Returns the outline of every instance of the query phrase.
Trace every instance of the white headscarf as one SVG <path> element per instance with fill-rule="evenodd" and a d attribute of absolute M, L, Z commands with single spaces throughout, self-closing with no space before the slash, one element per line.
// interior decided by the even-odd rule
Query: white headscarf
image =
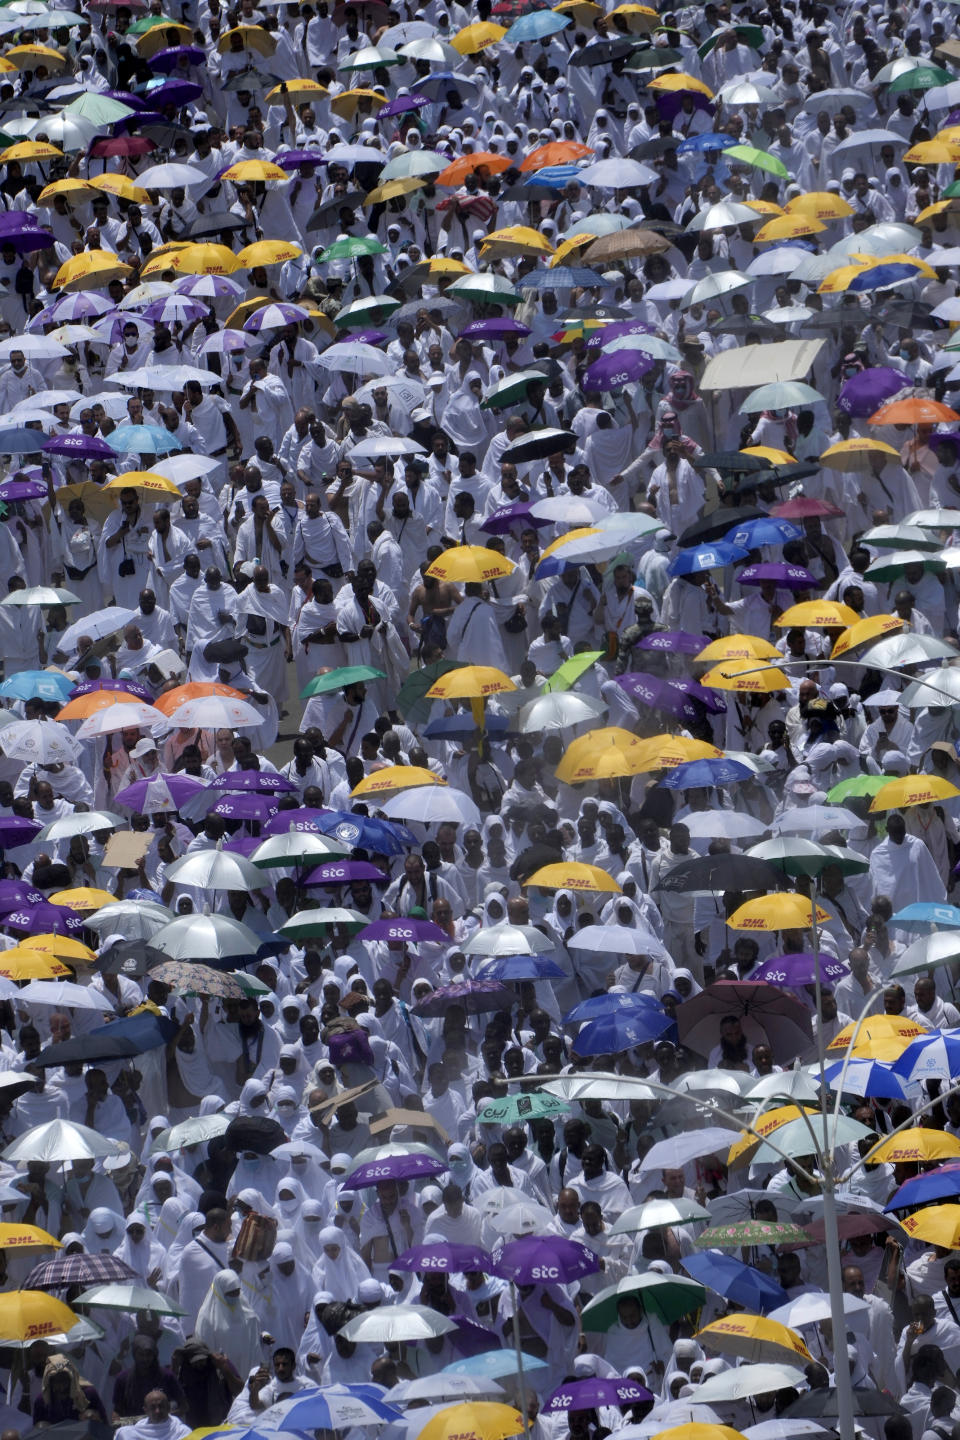
<path fill-rule="evenodd" d="M 355 1299 L 360 1281 L 371 1278 L 368 1267 L 350 1245 L 351 1236 L 339 1227 L 327 1226 L 320 1233 L 321 1252 L 313 1270 L 313 1282 L 317 1288 L 331 1292 L 338 1301 Z M 339 1253 L 331 1258 L 327 1251 L 327 1247 L 338 1247 Z"/>
<path fill-rule="evenodd" d="M 205 1343 L 212 1352 L 225 1354 L 240 1376 L 246 1377 L 262 1361 L 262 1347 L 259 1322 L 255 1313 L 243 1297 L 240 1278 L 233 1270 L 222 1270 L 216 1274 L 200 1309 L 194 1331 L 194 1338 Z"/>

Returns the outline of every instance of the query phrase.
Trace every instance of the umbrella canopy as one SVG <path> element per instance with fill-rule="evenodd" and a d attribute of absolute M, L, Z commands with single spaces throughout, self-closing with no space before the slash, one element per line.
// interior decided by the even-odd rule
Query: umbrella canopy
<path fill-rule="evenodd" d="M 45 1161 L 51 1163 L 129 1155 L 129 1148 L 125 1144 L 112 1140 L 81 1124 L 57 1119 L 31 1128 L 5 1148 L 2 1153 L 4 1159 L 11 1163 L 34 1161 Z"/>
<path fill-rule="evenodd" d="M 663 1275 L 653 1272 L 629 1275 L 615 1284 L 600 1291 L 585 1305 L 581 1314 L 581 1324 L 585 1331 L 607 1331 L 618 1321 L 621 1307 L 635 1305 L 641 1313 L 653 1315 L 668 1325 L 701 1307 L 706 1297 L 705 1286 L 681 1275 Z"/>
<path fill-rule="evenodd" d="M 435 1338 L 456 1329 L 454 1322 L 436 1311 L 413 1303 L 381 1307 L 355 1317 L 342 1326 L 339 1332 L 346 1339 L 355 1343 L 386 1344 Z M 522 1429 L 522 1423 L 517 1415 L 517 1425 Z M 507 1434 L 519 1433 L 516 1429 Z"/>

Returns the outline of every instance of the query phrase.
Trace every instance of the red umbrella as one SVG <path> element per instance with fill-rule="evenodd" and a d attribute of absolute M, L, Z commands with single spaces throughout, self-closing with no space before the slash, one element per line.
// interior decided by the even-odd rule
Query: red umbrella
<path fill-rule="evenodd" d="M 801 495 L 773 507 L 770 513 L 778 517 L 792 520 L 813 517 L 840 517 L 846 512 L 828 502 L 812 497 Z"/>
<path fill-rule="evenodd" d="M 156 147 L 153 141 L 142 135 L 131 134 L 98 139 L 91 145 L 90 156 L 98 158 L 141 155 L 152 152 Z"/>
<path fill-rule="evenodd" d="M 788 992 L 764 982 L 718 981 L 677 1007 L 677 1023 L 680 1043 L 706 1058 L 720 1042 L 720 1019 L 728 1015 L 740 1019 L 749 1047 L 767 1041 L 779 1060 L 790 1060 L 809 1049 L 813 1040 L 810 1011 L 798 998 Z"/>

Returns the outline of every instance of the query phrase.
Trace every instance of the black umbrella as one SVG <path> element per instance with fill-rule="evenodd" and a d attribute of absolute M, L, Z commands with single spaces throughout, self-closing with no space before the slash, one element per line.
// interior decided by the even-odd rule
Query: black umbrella
<path fill-rule="evenodd" d="M 100 1061 L 132 1058 L 152 1049 L 156 1049 L 171 1042 L 179 1031 L 179 1024 L 165 1016 L 143 1013 L 114 1021 L 86 1034 L 76 1036 L 62 1043 L 48 1046 L 40 1053 L 35 1063 L 42 1067 L 50 1067 L 74 1063 L 95 1063 Z"/>
<path fill-rule="evenodd" d="M 724 473 L 741 474 L 749 474 L 759 471 L 769 471 L 773 468 L 768 460 L 763 457 L 744 454 L 742 451 L 723 451 L 719 452 L 706 452 L 694 458 L 693 463 L 697 469 L 712 468 Z"/>
<path fill-rule="evenodd" d="M 706 517 L 695 522 L 678 537 L 678 547 L 683 548 L 690 547 L 722 538 L 733 527 L 753 520 L 767 517 L 767 511 L 752 506 L 743 508 L 722 506 Z"/>
<path fill-rule="evenodd" d="M 236 72 L 226 80 L 220 82 L 219 86 L 221 90 L 232 92 L 251 91 L 260 91 L 274 86 L 280 82 L 277 77 L 248 68 Z"/>
<path fill-rule="evenodd" d="M 138 1280 L 137 1273 L 125 1262 L 111 1254 L 97 1254 L 81 1253 L 59 1256 L 35 1266 L 24 1282 L 24 1287 L 32 1289 L 64 1289 L 81 1284 L 87 1287 L 98 1284 L 127 1283 Z"/>
<path fill-rule="evenodd" d="M 875 317 L 878 322 L 893 325 L 906 330 L 922 329 L 927 330 L 936 330 L 946 328 L 947 322 L 931 315 L 932 307 L 924 302 L 902 299 L 893 301 L 879 310 Z"/>
<path fill-rule="evenodd" d="M 575 445 L 577 437 L 573 432 L 552 428 L 535 431 L 508 447 L 501 455 L 501 463 L 523 464 L 545 459 L 552 455 L 564 450 L 572 441 Z"/>
<path fill-rule="evenodd" d="M 512 186 L 498 197 L 500 201 L 513 201 L 521 203 L 529 203 L 537 201 L 556 201 L 558 197 L 558 192 L 556 188 L 542 184 L 530 184 L 520 183 Z"/>
<path fill-rule="evenodd" d="M 786 881 L 784 873 L 768 862 L 755 857 L 727 852 L 714 855 L 695 856 L 673 867 L 660 879 L 658 888 L 668 892 L 685 893 L 695 891 L 774 891 L 783 887 Z"/>
<path fill-rule="evenodd" d="M 835 1389 L 816 1389 L 802 1394 L 783 1411 L 784 1418 L 838 1418 L 838 1397 Z M 862 1417 L 889 1415 L 898 1413 L 899 1408 L 895 1401 L 882 1392 L 875 1389 L 852 1388 L 854 1414 Z"/>
<path fill-rule="evenodd" d="M 225 1137 L 228 1147 L 237 1153 L 248 1151 L 261 1155 L 268 1155 L 278 1146 L 286 1142 L 288 1137 L 282 1126 L 268 1117 L 258 1116 L 242 1116 L 231 1121 L 225 1133 Z"/>
<path fill-rule="evenodd" d="M 767 338 L 782 337 L 782 330 L 760 315 L 749 314 L 723 317 L 709 326 L 710 332 L 734 335 L 758 334 Z"/>
<path fill-rule="evenodd" d="M 365 192 L 355 190 L 331 197 L 313 212 L 306 223 L 305 230 L 309 232 L 321 229 L 328 225 L 338 217 L 341 209 L 346 208 L 353 210 L 362 203 L 365 197 Z"/>
<path fill-rule="evenodd" d="M 97 967 L 101 974 L 123 975 L 136 979 L 141 978 L 153 966 L 167 960 L 168 956 L 141 940 L 117 942 L 99 957 Z"/>
<path fill-rule="evenodd" d="M 160 149 L 171 149 L 178 139 L 182 139 L 192 142 L 192 132 L 186 127 L 178 124 L 160 123 L 152 123 L 141 127 L 138 132 L 154 142 Z"/>
<path fill-rule="evenodd" d="M 187 238 L 196 239 L 244 229 L 247 222 L 241 217 L 229 211 L 223 211 L 200 216 L 185 234 Z"/>
<path fill-rule="evenodd" d="M 389 319 L 394 324 L 403 320 L 415 321 L 422 310 L 426 310 L 428 314 L 435 311 L 443 318 L 460 324 L 464 317 L 466 308 L 463 303 L 452 297 L 436 296 L 427 299 L 420 299 L 408 302 L 400 306 Z"/>
<path fill-rule="evenodd" d="M 648 69 L 654 69 L 664 66 L 679 64 L 683 58 L 681 52 L 675 49 L 657 47 L 641 44 L 635 48 L 629 62 L 624 68 L 627 74 Z M 674 139 L 673 144 L 680 143 Z"/>
<path fill-rule="evenodd" d="M 573 52 L 568 63 L 573 67 L 590 67 L 602 64 L 607 64 L 630 55 L 638 45 L 633 40 L 626 37 L 595 42 Z"/>
<path fill-rule="evenodd" d="M 629 159 L 644 160 L 658 157 L 667 151 L 676 148 L 681 142 L 681 137 L 672 135 L 668 136 L 656 136 L 637 145 L 629 153 Z"/>
<path fill-rule="evenodd" d="M 861 329 L 863 325 L 863 311 L 859 307 L 847 306 L 842 306 L 829 311 L 819 312 L 805 319 L 802 323 L 802 329 L 804 333 L 813 330 L 836 330 L 848 325 Z"/>

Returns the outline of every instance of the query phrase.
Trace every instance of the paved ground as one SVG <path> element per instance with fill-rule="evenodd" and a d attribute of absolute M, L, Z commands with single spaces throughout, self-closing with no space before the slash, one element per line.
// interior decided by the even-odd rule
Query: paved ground
<path fill-rule="evenodd" d="M 290 760 L 293 754 L 293 742 L 299 732 L 299 725 L 305 703 L 299 699 L 299 689 L 295 664 L 291 662 L 287 667 L 288 695 L 287 707 L 289 714 L 280 721 L 278 740 L 266 753 L 269 760 L 279 768 Z"/>

